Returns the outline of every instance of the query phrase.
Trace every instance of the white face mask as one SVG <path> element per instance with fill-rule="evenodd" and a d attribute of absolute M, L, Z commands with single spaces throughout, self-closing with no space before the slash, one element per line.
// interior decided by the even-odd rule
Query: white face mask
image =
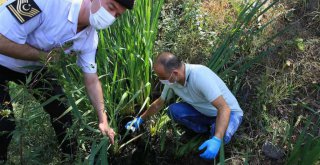
<path fill-rule="evenodd" d="M 172 75 L 172 72 L 170 76 L 168 79 L 169 80 L 159 80 L 162 84 L 166 85 L 171 86 L 175 84 L 176 84 L 177 80 L 176 79 L 174 83 L 173 81 L 173 83 L 169 81 Z"/>
<path fill-rule="evenodd" d="M 159 80 L 162 84 L 171 86 L 171 85 L 175 84 L 168 81 L 170 80 Z"/>
<path fill-rule="evenodd" d="M 90 6 L 90 12 L 89 21 L 91 25 L 95 28 L 99 30 L 102 29 L 104 29 L 112 25 L 116 18 L 105 9 L 101 4 L 101 0 L 99 0 L 100 6 L 98 10 L 98 11 L 93 14 L 92 15 L 91 8 Z M 92 6 L 92 1 L 91 4 Z"/>

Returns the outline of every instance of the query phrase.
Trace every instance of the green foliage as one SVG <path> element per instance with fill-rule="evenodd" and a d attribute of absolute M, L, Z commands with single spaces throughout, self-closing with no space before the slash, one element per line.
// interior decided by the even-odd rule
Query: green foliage
<path fill-rule="evenodd" d="M 117 132 L 119 128 L 118 121 L 121 121 L 121 115 L 130 114 L 136 108 L 143 104 L 139 112 L 133 112 L 137 115 L 143 110 L 144 106 L 148 105 L 151 88 L 150 84 L 151 80 L 151 76 L 153 52 L 154 43 L 157 35 L 158 19 L 163 2 L 164 1 L 145 0 L 147 1 L 136 1 L 134 10 L 126 13 L 110 28 L 100 32 L 100 41 L 97 60 L 99 71 L 99 75 L 103 75 L 100 79 L 103 85 L 104 83 L 103 92 L 106 99 L 107 99 L 106 106 L 110 119 L 110 124 L 115 130 Z M 128 130 L 122 139 L 116 139 L 116 143 L 113 147 L 115 153 L 119 152 L 119 148 L 120 144 L 127 134 Z M 100 152 L 98 159 L 106 156 L 107 152 L 101 152 Z"/>
<path fill-rule="evenodd" d="M 99 73 L 101 75 L 107 75 L 101 79 L 103 84 L 113 84 L 110 88 L 106 88 L 104 92 L 109 99 L 114 101 L 119 98 L 115 93 L 121 94 L 127 91 L 131 94 L 133 94 L 144 87 L 151 79 L 151 75 L 153 51 L 153 46 L 157 35 L 158 19 L 163 1 L 146 0 L 137 2 L 133 11 L 126 13 L 110 28 L 100 32 L 100 41 L 99 50 L 97 58 L 98 66 L 100 68 Z M 143 102 L 149 95 L 151 90 L 149 85 L 135 101 L 139 103 Z"/>
<path fill-rule="evenodd" d="M 242 78 L 245 72 L 256 63 L 271 52 L 275 48 L 270 45 L 274 39 L 284 32 L 281 31 L 264 40 L 261 44 L 257 45 L 255 49 L 253 49 L 258 51 L 252 51 L 252 46 L 254 42 L 256 42 L 255 38 L 262 34 L 263 30 L 267 28 L 272 22 L 272 20 L 264 24 L 259 27 L 253 22 L 257 22 L 258 18 L 265 13 L 275 5 L 279 1 L 275 1 L 269 5 L 265 9 L 262 5 L 266 4 L 267 0 L 260 2 L 255 2 L 244 6 L 237 19 L 237 22 L 235 23 L 230 31 L 226 31 L 222 36 L 223 40 L 219 42 L 217 47 L 212 54 L 212 56 L 208 63 L 208 67 L 214 71 L 219 74 L 222 79 L 226 80 L 229 85 L 234 93 L 238 91 Z"/>
<path fill-rule="evenodd" d="M 296 38 L 295 41 L 295 45 L 296 43 L 297 47 L 300 51 L 304 51 L 305 49 L 305 47 L 303 39 L 299 38 Z"/>
<path fill-rule="evenodd" d="M 216 33 L 210 26 L 207 22 L 205 14 L 201 10 L 201 1 L 197 0 L 197 1 L 190 0 L 184 1 L 179 0 L 179 1 L 170 0 L 164 4 L 164 9 L 161 13 L 161 22 L 159 26 L 159 34 L 157 42 L 156 41 L 157 47 L 156 52 L 169 51 L 173 53 L 185 61 L 194 62 L 201 61 L 205 61 L 208 57 L 210 55 L 212 44 L 216 41 L 217 37 Z"/>
<path fill-rule="evenodd" d="M 259 105 L 258 106 L 262 109 L 272 109 L 279 105 L 281 101 L 289 99 L 294 94 L 295 88 L 296 90 L 299 86 L 298 80 L 295 79 L 290 73 L 284 74 L 283 71 L 276 72 L 271 70 L 267 68 L 266 70 L 266 74 L 268 75 L 262 75 L 261 78 L 261 82 L 257 87 L 257 96 L 258 100 L 257 101 Z"/>
<path fill-rule="evenodd" d="M 201 1 L 168 0 L 161 12 L 163 1 L 147 0 L 137 2 L 134 10 L 125 14 L 109 29 L 99 32 L 100 40 L 97 58 L 99 77 L 103 85 L 103 92 L 106 100 L 105 104 L 110 124 L 116 132 L 120 132 L 120 122 L 125 115 L 132 114 L 138 115 L 149 103 L 153 80 L 152 73 L 152 61 L 154 54 L 154 44 L 156 44 L 156 51 L 169 50 L 189 62 L 202 62 L 210 59 L 208 66 L 220 75 L 236 93 L 242 84 L 245 73 L 256 63 L 275 50 L 271 43 L 282 31 L 267 38 L 264 31 L 272 24 L 272 20 L 258 27 L 257 18 L 274 7 L 277 1 L 266 7 L 265 2 L 247 5 L 231 0 L 218 2 L 229 4 L 227 11 L 220 9 L 208 8 L 212 11 L 226 11 L 224 17 L 219 14 L 211 17 L 209 12 L 204 11 Z M 255 95 L 256 103 L 252 103 L 256 109 L 248 118 L 248 124 L 253 126 L 260 131 L 248 129 L 250 133 L 236 140 L 240 147 L 232 147 L 232 154 L 236 153 L 236 157 L 243 157 L 246 165 L 258 155 L 247 155 L 259 147 L 268 136 L 275 142 L 287 147 L 287 164 L 312 164 L 319 163 L 320 143 L 318 132 L 319 122 L 318 109 L 310 108 L 307 103 L 291 105 L 299 110 L 303 108 L 318 119 L 296 112 L 293 119 L 279 118 L 270 114 L 274 108 L 288 101 L 293 101 L 292 97 L 300 84 L 287 70 L 291 63 L 284 67 L 278 70 L 267 68 L 266 73 L 261 75 L 261 81 L 255 88 L 259 92 Z M 111 146 L 107 138 L 102 137 L 98 129 L 96 113 L 87 98 L 80 70 L 75 66 L 73 57 L 63 57 L 58 66 L 49 66 L 51 70 L 57 74 L 60 81 L 64 86 L 70 106 L 67 111 L 71 111 L 75 118 L 74 123 L 68 134 L 77 136 L 80 150 L 76 164 L 109 164 L 108 160 L 113 157 L 117 157 L 126 146 L 149 132 L 142 133 L 127 141 L 123 141 L 129 132 L 116 137 L 116 144 Z M 48 118 L 40 108 L 60 96 L 54 96 L 41 104 L 35 104 L 35 100 L 30 100 L 28 83 L 21 86 L 10 84 L 11 94 L 17 119 L 17 128 L 14 135 L 10 160 L 12 164 L 60 164 L 58 158 L 59 153 L 53 131 L 49 126 Z M 172 123 L 165 112 L 154 117 L 155 121 L 150 127 L 150 137 L 158 138 L 158 144 L 147 144 L 159 146 L 161 153 L 167 150 L 168 134 L 172 133 L 174 155 L 179 158 L 189 153 L 194 152 L 205 139 L 198 136 L 193 138 L 185 144 L 179 141 L 182 134 L 181 130 Z M 308 40 L 303 37 L 299 36 L 287 40 L 284 47 L 285 61 L 292 52 L 298 51 L 302 53 L 308 51 Z M 318 27 L 320 21 L 319 12 L 314 11 L 306 16 L 314 21 L 309 25 Z M 223 164 L 232 158 L 226 158 L 225 151 L 231 150 L 227 147 L 220 149 L 219 163 Z M 316 81 L 312 86 L 312 90 L 319 91 L 320 85 Z M 311 1 L 299 1 L 305 10 Z M 301 132 L 300 124 L 305 122 L 306 117 L 308 121 Z M 299 134 L 298 139 L 294 139 L 294 134 Z M 2 111 L 3 114 L 8 115 L 9 111 Z M 291 20 L 297 12 L 292 12 Z M 317 101 L 311 102 L 319 106 Z M 221 16 L 224 20 L 217 20 Z"/>
<path fill-rule="evenodd" d="M 153 136 L 157 134 L 158 133 L 163 130 L 166 131 L 166 129 L 164 129 L 165 125 L 170 121 L 170 119 L 165 113 L 166 111 L 164 110 L 160 116 L 160 118 L 158 119 L 154 125 L 150 125 L 150 130 L 151 136 Z"/>
<path fill-rule="evenodd" d="M 294 49 L 296 50 L 303 51 L 301 52 L 305 51 L 305 41 L 301 38 L 296 38 L 293 40 L 289 40 L 285 42 L 285 45 L 289 47 L 288 48 Z"/>
<path fill-rule="evenodd" d="M 176 152 L 176 156 L 181 157 L 181 156 L 185 156 L 186 155 L 192 151 L 194 151 L 198 149 L 200 143 L 201 144 L 204 140 L 205 139 L 199 136 L 201 135 L 198 135 L 189 140 L 186 144 L 182 144 L 178 146 L 177 145 Z"/>
<path fill-rule="evenodd" d="M 219 153 L 219 165 L 224 165 L 225 163 L 225 154 L 224 147 L 225 149 L 224 145 L 224 141 L 222 141 Z"/>
<path fill-rule="evenodd" d="M 318 135 L 318 130 L 320 126 L 320 124 L 319 115 L 316 115 L 316 119 L 314 123 L 310 122 L 313 120 L 309 119 L 308 119 L 306 124 L 304 128 L 301 132 L 298 138 L 294 144 L 292 143 L 293 144 L 293 148 L 291 151 L 286 163 L 288 165 L 294 165 L 298 164 L 307 165 L 316 164 L 316 162 L 319 162 L 320 158 L 320 139 Z"/>
<path fill-rule="evenodd" d="M 9 84 L 10 88 L 11 103 L 13 104 L 15 118 L 16 128 L 13 132 L 13 137 L 9 151 L 9 163 L 14 164 L 46 164 L 56 160 L 51 156 L 56 154 L 58 149 L 55 139 L 52 135 L 54 134 L 53 130 L 49 127 L 50 125 L 49 118 L 41 108 L 46 105 L 57 97 L 54 97 L 45 102 L 41 104 L 35 103 L 35 99 L 31 96 L 39 91 L 34 90 L 30 91 L 31 76 L 28 78 L 27 83 L 23 83 L 19 85 L 12 83 Z M 41 154 L 46 151 L 45 155 Z M 41 135 L 43 136 L 36 136 Z"/>
<path fill-rule="evenodd" d="M 269 54 L 273 48 L 270 46 L 274 38 L 282 34 L 282 31 L 266 39 L 254 49 L 250 48 L 256 42 L 256 38 L 270 25 L 272 21 L 266 23 L 257 28 L 257 24 L 255 23 L 260 15 L 264 14 L 278 2 L 276 1 L 265 8 L 262 6 L 267 2 L 265 1 L 259 3 L 252 3 L 242 6 L 242 9 L 236 21 L 230 30 L 226 28 L 225 32 L 219 36 L 220 40 L 213 40 L 209 37 L 213 42 L 220 41 L 215 44 L 214 50 L 208 64 L 209 67 L 227 81 L 235 93 L 237 92 L 241 83 L 242 77 L 253 65 L 261 60 L 261 58 Z M 165 20 L 164 21 L 168 28 L 165 30 L 172 30 L 173 35 L 167 32 L 162 32 L 170 36 L 164 36 L 165 39 L 169 39 L 169 43 L 174 43 L 178 42 L 190 48 L 190 44 L 183 42 L 177 32 L 178 27 L 183 26 L 174 22 L 171 24 Z M 181 144 L 177 143 L 177 155 L 180 156 L 185 155 L 194 150 L 195 146 L 199 145 L 199 139 L 195 139 L 185 144 Z M 190 2 L 188 1 L 177 7 L 181 7 L 179 11 L 182 13 L 189 9 L 187 5 L 193 4 L 197 4 L 197 2 Z M 180 19 L 182 19 L 186 16 L 195 17 L 199 14 L 197 10 L 192 12 L 185 12 L 189 14 L 187 15 L 180 14 Z M 224 154 L 222 149 L 220 155 L 220 162 L 225 162 Z M 192 33 L 187 32 L 187 30 L 180 30 L 189 35 L 188 37 L 192 38 Z M 196 52 L 189 52 L 187 56 L 189 57 Z M 190 19 L 191 25 L 195 24 L 193 21 L 197 19 Z M 169 15 L 169 20 L 174 19 L 170 17 L 176 14 Z M 189 29 L 193 30 L 195 29 L 187 25 Z M 202 51 L 202 47 L 196 48 Z M 244 55 L 239 57 L 239 54 L 246 54 Z M 200 53 L 195 55 L 200 56 Z M 182 22 L 187 24 L 189 22 Z M 196 29 L 199 27 L 195 25 Z"/>
<path fill-rule="evenodd" d="M 108 153 L 107 155 L 108 143 L 109 141 L 107 137 L 104 137 L 99 144 L 96 144 L 96 141 L 93 142 L 91 149 L 91 153 L 89 159 L 89 165 L 99 164 L 108 165 Z M 95 158 L 96 155 L 99 158 Z"/>
<path fill-rule="evenodd" d="M 109 123 L 118 133 L 119 123 L 124 114 L 131 114 L 137 104 L 143 104 L 140 111 L 149 104 L 151 75 L 153 50 L 153 45 L 157 36 L 158 19 L 163 1 L 146 0 L 136 2 L 134 10 L 123 15 L 111 28 L 99 32 L 100 42 L 97 56 L 98 70 L 102 84 L 103 92 L 106 100 L 105 104 L 108 117 L 110 118 Z M 115 138 L 116 144 L 112 146 L 111 151 L 106 137 L 101 138 L 95 111 L 87 98 L 81 71 L 73 62 L 76 58 L 64 55 L 62 52 L 60 60 L 56 64 L 46 63 L 52 72 L 56 73 L 61 84 L 63 84 L 68 101 L 70 105 L 66 113 L 71 111 L 74 116 L 74 123 L 71 129 L 73 135 L 76 136 L 82 149 L 79 153 L 79 156 L 85 156 L 91 150 L 90 158 L 83 163 L 96 164 L 107 164 L 109 153 L 116 154 L 119 152 L 119 147 L 126 135 Z M 15 133 L 15 138 L 20 139 L 21 130 L 17 129 Z M 40 108 L 45 104 L 34 106 L 29 109 Z M 24 128 L 25 123 L 22 123 L 20 129 Z M 44 103 L 51 102 L 51 99 Z M 19 120 L 24 119 L 23 115 Z M 23 140 L 18 140 L 20 144 Z M 36 119 L 37 116 L 31 119 Z"/>

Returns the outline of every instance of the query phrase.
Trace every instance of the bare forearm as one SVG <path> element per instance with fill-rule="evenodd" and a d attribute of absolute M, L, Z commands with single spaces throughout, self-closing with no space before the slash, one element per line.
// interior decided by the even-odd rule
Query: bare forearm
<path fill-rule="evenodd" d="M 225 107 L 225 108 L 218 110 L 218 114 L 216 119 L 216 123 L 215 136 L 221 139 L 222 139 L 227 128 L 229 123 L 230 114 L 230 110 L 229 107 Z"/>
<path fill-rule="evenodd" d="M 99 120 L 99 124 L 98 124 L 100 132 L 104 135 L 109 137 L 111 144 L 114 144 L 114 137 L 116 134 L 113 129 L 109 126 L 106 113 L 105 114 L 104 106 L 103 95 L 100 80 L 99 82 L 98 75 L 95 73 L 84 73 L 84 79 L 86 88 L 91 102 L 94 107 L 97 111 L 98 116 Z"/>
<path fill-rule="evenodd" d="M 98 117 L 100 122 L 107 122 L 107 118 L 104 109 L 104 104 L 102 90 L 101 86 L 100 81 L 99 81 L 97 76 L 92 76 L 92 79 L 88 80 L 85 80 L 86 89 L 90 100 L 94 108 L 96 109 Z M 95 80 L 92 80 L 93 79 Z"/>
<path fill-rule="evenodd" d="M 104 105 L 102 93 L 101 87 L 99 82 L 98 84 L 90 86 L 91 90 L 89 89 L 88 91 L 93 91 L 93 90 L 97 91 L 97 93 L 89 92 L 88 92 L 89 94 L 90 99 L 93 106 L 96 110 L 99 118 L 99 121 L 103 121 L 107 119 L 106 118 L 104 109 Z"/>
<path fill-rule="evenodd" d="M 31 45 L 23 44 L 18 44 L 14 42 L 11 41 L 2 35 L 0 33 L 0 54 L 1 54 L 18 59 L 34 61 L 37 61 L 41 59 L 45 58 L 47 53 L 44 52 L 30 46 Z"/>
<path fill-rule="evenodd" d="M 155 106 L 151 105 L 141 116 L 142 119 L 144 120 L 148 119 L 151 115 L 152 116 L 158 112 L 157 108 Z"/>
<path fill-rule="evenodd" d="M 142 119 L 145 120 L 149 118 L 149 117 L 154 115 L 155 114 L 161 109 L 163 105 L 163 102 L 163 101 L 159 99 L 161 98 L 158 99 L 150 105 L 150 106 L 141 116 Z"/>
<path fill-rule="evenodd" d="M 212 102 L 212 105 L 217 108 L 218 112 L 216 119 L 215 134 L 215 136 L 219 138 L 219 139 L 223 139 L 223 137 L 228 126 L 230 117 L 230 112 L 231 114 L 230 108 L 227 104 L 223 96 L 220 96 Z"/>

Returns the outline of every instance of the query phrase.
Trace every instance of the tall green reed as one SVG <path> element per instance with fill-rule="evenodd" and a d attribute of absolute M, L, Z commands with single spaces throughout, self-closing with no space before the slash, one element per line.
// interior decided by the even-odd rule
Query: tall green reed
<path fill-rule="evenodd" d="M 245 5 L 239 14 L 236 22 L 231 29 L 226 31 L 221 38 L 223 38 L 213 52 L 211 58 L 208 63 L 207 66 L 217 73 L 218 73 L 221 78 L 225 80 L 232 89 L 235 94 L 239 89 L 240 84 L 243 76 L 245 72 L 249 70 L 252 66 L 260 61 L 264 57 L 271 53 L 276 47 L 271 45 L 273 40 L 279 36 L 283 34 L 286 29 L 280 31 L 272 35 L 260 44 L 254 47 L 254 43 L 256 38 L 260 38 L 264 30 L 270 26 L 274 19 L 272 19 L 265 23 L 261 25 L 257 24 L 259 17 L 266 13 L 276 5 L 280 1 L 276 0 L 269 4 L 270 5 L 265 6 L 269 0 L 260 1 L 256 0 L 255 2 Z"/>
<path fill-rule="evenodd" d="M 143 107 L 149 104 L 149 96 L 151 93 L 151 77 L 153 52 L 153 48 L 157 35 L 158 23 L 158 19 L 163 2 L 163 0 L 146 0 L 142 1 L 136 1 L 134 8 L 134 10 L 126 13 L 110 28 L 99 32 L 99 36 L 100 40 L 97 55 L 98 72 L 100 76 L 100 80 L 103 85 L 103 91 L 106 101 L 106 109 L 110 118 L 110 124 L 117 132 L 119 128 L 119 121 L 121 121 L 123 115 L 135 113 L 138 113 L 133 111 L 138 107 L 140 112 L 143 108 Z M 108 156 L 105 150 L 108 148 L 100 147 L 94 147 L 91 153 L 99 153 L 97 160 Z M 122 143 L 123 136 L 120 140 L 116 139 L 116 143 L 113 152 L 119 152 L 120 148 L 118 143 Z M 106 142 L 103 139 L 98 146 Z M 102 160 L 100 164 L 105 164 Z M 92 154 L 90 163 L 92 163 Z"/>
<path fill-rule="evenodd" d="M 158 23 L 158 19 L 163 0 L 158 1 L 154 0 L 147 0 L 143 1 L 137 1 L 133 11 L 128 12 L 124 15 L 110 28 L 100 32 L 100 42 L 97 60 L 99 68 L 102 68 L 99 71 L 100 75 L 108 75 L 101 79 L 104 84 L 113 83 L 116 81 L 121 81 L 113 84 L 119 88 L 115 88 L 120 91 L 115 93 L 123 93 L 127 91 L 131 94 L 133 94 L 144 87 L 151 79 L 153 48 L 157 35 Z M 141 104 L 147 97 L 148 99 L 152 87 L 148 86 L 135 101 Z M 105 89 L 105 92 L 109 98 L 119 97 L 110 91 L 110 89 Z"/>
<path fill-rule="evenodd" d="M 134 108 L 135 104 L 142 105 L 142 108 L 148 104 L 151 87 L 150 87 L 153 51 L 153 47 L 157 34 L 158 22 L 158 18 L 163 1 L 147 0 L 136 2 L 134 10 L 126 13 L 111 28 L 99 32 L 100 42 L 97 54 L 98 73 L 101 81 L 104 95 L 106 100 L 105 104 L 111 126 L 117 131 L 119 119 L 121 120 L 120 112 L 123 110 L 127 111 Z M 61 53 L 61 58 L 58 65 L 50 65 L 46 66 L 52 71 L 57 74 L 59 80 L 64 87 L 66 96 L 70 105 L 68 109 L 63 115 L 71 111 L 75 118 L 74 123 L 71 129 L 78 135 L 78 140 L 82 148 L 85 148 L 85 152 L 89 152 L 87 149 L 87 144 L 92 142 L 91 153 L 88 157 L 88 164 L 108 164 L 108 159 L 110 152 L 110 145 L 106 137 L 101 138 L 98 128 L 96 114 L 87 98 L 85 88 L 83 83 L 81 70 L 75 66 L 73 57 L 69 58 L 65 54 Z M 117 140 L 119 136 L 116 136 L 116 143 L 113 148 L 115 153 L 119 151 L 119 143 L 123 142 Z M 54 96 L 40 106 L 34 108 L 39 108 L 55 99 L 58 96 Z"/>
<path fill-rule="evenodd" d="M 157 1 L 153 0 L 147 0 L 143 1 L 137 1 L 135 5 L 134 10 L 126 13 L 110 28 L 99 32 L 100 39 L 99 50 L 98 49 L 97 61 L 100 75 L 104 75 L 100 79 L 103 84 L 110 84 L 103 87 L 103 91 L 107 101 L 107 110 L 111 119 L 112 126 L 117 129 L 117 124 L 115 120 L 119 117 L 119 114 L 138 114 L 134 110 L 139 108 L 139 106 L 149 104 L 149 96 L 151 93 L 151 76 L 153 52 L 154 43 L 157 36 L 158 18 L 164 0 Z M 119 102 L 127 103 L 119 107 Z"/>
<path fill-rule="evenodd" d="M 232 90 L 233 93 L 237 93 L 241 84 L 243 79 L 243 75 L 255 64 L 260 62 L 262 58 L 270 54 L 275 48 L 272 44 L 275 38 L 283 34 L 286 29 L 280 31 L 271 36 L 265 40 L 260 44 L 253 48 L 256 38 L 259 38 L 264 30 L 270 26 L 275 19 L 272 19 L 265 23 L 261 25 L 258 21 L 259 17 L 266 13 L 276 5 L 280 1 L 276 0 L 266 6 L 266 5 L 269 0 L 259 1 L 257 0 L 253 2 L 243 6 L 243 8 L 239 14 L 237 20 L 231 29 L 227 31 L 223 34 L 221 38 L 223 38 L 218 45 L 219 45 L 213 52 L 211 58 L 208 63 L 207 66 L 213 70 L 214 72 L 218 73 L 221 78 L 224 79 Z M 219 164 L 224 164 L 225 161 L 223 145 L 220 150 L 220 155 Z"/>

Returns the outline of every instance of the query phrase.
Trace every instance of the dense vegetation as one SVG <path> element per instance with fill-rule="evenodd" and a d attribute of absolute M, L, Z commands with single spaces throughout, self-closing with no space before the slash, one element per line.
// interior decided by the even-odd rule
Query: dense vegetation
<path fill-rule="evenodd" d="M 60 63 L 50 64 L 49 68 L 55 72 L 64 86 L 75 122 L 69 134 L 78 138 L 79 152 L 74 164 L 155 164 L 213 164 L 200 159 L 196 150 L 205 137 L 195 136 L 187 141 L 183 140 L 185 130 L 169 120 L 164 110 L 144 124 L 144 128 L 133 135 L 123 129 L 124 123 L 133 117 L 141 114 L 158 95 L 162 88 L 152 70 L 152 59 L 161 51 L 168 50 L 180 57 L 186 62 L 203 64 L 208 66 L 222 78 L 237 97 L 245 114 L 243 122 L 230 144 L 221 149 L 215 163 L 242 164 L 319 164 L 320 154 L 320 46 L 320 0 L 298 0 L 264 1 L 218 0 L 144 0 L 137 2 L 134 10 L 123 15 L 111 28 L 99 32 L 100 40 L 97 57 L 100 79 L 103 85 L 106 109 L 112 126 L 118 134 L 115 145 L 109 145 L 108 139 L 99 134 L 96 114 L 85 93 L 81 72 L 74 63 L 75 59 L 63 55 Z M 9 163 L 16 164 L 61 164 L 58 146 L 47 115 L 43 112 L 39 103 L 32 99 L 26 85 L 22 86 L 10 83 L 10 91 L 13 99 L 15 116 L 17 120 L 17 129 L 14 133 L 14 138 L 10 146 Z"/>

